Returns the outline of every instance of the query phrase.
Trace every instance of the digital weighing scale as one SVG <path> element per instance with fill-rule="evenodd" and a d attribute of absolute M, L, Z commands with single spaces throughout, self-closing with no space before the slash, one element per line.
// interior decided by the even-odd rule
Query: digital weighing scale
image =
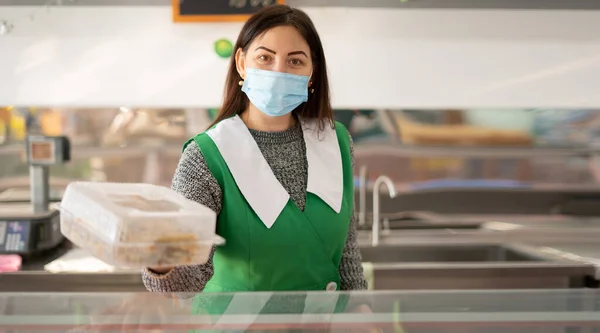
<path fill-rule="evenodd" d="M 50 208 L 49 166 L 53 165 L 62 164 L 70 160 L 70 143 L 67 137 L 52 137 L 35 135 L 27 137 L 26 148 L 27 161 L 30 171 L 30 185 L 28 198 L 22 189 L 10 189 L 0 193 L 0 254 L 17 254 L 26 256 L 52 249 L 60 245 L 65 240 L 60 231 L 60 223 L 59 212 Z M 58 201 L 56 197 L 56 193 L 52 193 L 54 201 Z"/>

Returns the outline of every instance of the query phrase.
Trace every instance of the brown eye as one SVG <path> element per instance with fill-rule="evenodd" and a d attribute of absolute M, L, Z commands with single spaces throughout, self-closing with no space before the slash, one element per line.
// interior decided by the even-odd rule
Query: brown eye
<path fill-rule="evenodd" d="M 299 59 L 291 59 L 290 62 L 293 66 L 298 66 L 302 65 L 303 62 Z"/>
<path fill-rule="evenodd" d="M 261 61 L 269 61 L 270 59 L 271 58 L 267 55 L 261 55 L 257 58 Z"/>

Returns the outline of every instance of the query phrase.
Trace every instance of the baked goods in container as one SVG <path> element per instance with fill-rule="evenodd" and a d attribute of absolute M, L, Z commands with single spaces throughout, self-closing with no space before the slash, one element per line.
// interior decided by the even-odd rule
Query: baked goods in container
<path fill-rule="evenodd" d="M 114 202 L 123 207 L 148 212 L 175 212 L 180 210 L 180 207 L 176 203 L 164 199 L 160 200 L 153 200 L 146 198 L 139 195 L 123 195 L 117 194 L 112 197 L 112 199 Z"/>
<path fill-rule="evenodd" d="M 224 240 L 215 234 L 216 222 L 216 214 L 209 208 L 187 199 L 168 188 L 147 184 L 129 184 L 74 182 L 67 187 L 59 208 L 61 213 L 61 232 L 75 244 L 87 250 L 96 257 L 114 266 L 125 268 L 135 268 L 186 265 L 205 263 L 208 259 L 212 246 L 222 244 Z"/>

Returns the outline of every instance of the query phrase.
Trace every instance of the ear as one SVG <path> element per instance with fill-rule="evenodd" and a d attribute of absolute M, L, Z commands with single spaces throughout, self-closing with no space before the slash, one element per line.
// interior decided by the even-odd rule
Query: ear
<path fill-rule="evenodd" d="M 245 55 L 242 50 L 241 48 L 238 48 L 235 55 L 236 67 L 237 71 L 243 80 L 246 76 Z"/>

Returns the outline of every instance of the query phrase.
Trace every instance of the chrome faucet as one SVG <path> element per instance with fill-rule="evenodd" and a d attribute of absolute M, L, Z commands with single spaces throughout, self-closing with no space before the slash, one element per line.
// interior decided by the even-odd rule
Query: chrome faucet
<path fill-rule="evenodd" d="M 379 194 L 380 188 L 383 182 L 387 187 L 389 192 L 390 198 L 396 197 L 397 193 L 394 185 L 392 181 L 388 176 L 382 175 L 377 178 L 374 183 L 373 188 L 373 212 L 372 235 L 372 246 L 378 246 L 379 242 L 380 221 L 379 216 Z"/>
<path fill-rule="evenodd" d="M 366 195 L 367 179 L 366 181 L 367 175 L 367 167 L 363 165 L 360 167 L 359 174 L 359 226 L 365 225 L 366 221 Z"/>

